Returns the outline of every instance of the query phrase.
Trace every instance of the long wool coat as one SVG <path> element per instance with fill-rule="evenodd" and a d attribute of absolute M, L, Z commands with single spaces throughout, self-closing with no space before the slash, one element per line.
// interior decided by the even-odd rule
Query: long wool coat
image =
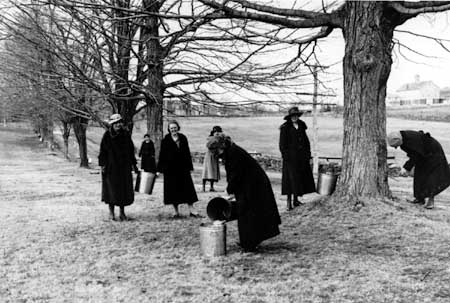
<path fill-rule="evenodd" d="M 106 170 L 102 174 L 102 201 L 108 204 L 112 204 L 118 206 L 126 206 L 134 203 L 134 192 L 132 174 L 132 170 L 136 163 L 134 144 L 129 133 L 126 130 L 115 132 L 112 128 L 105 132 L 101 141 L 100 148 L 100 152 L 98 158 L 100 166 L 104 166 Z"/>
<path fill-rule="evenodd" d="M 155 152 L 154 143 L 150 140 L 149 142 L 143 141 L 139 152 L 139 157 L 141 157 L 141 168 L 146 172 L 156 173 Z"/>
<path fill-rule="evenodd" d="M 222 156 L 224 160 L 227 177 L 227 193 L 235 195 L 237 203 L 238 221 L 238 228 L 240 241 L 240 245 L 244 248 L 252 249 L 263 241 L 279 234 L 279 225 L 281 222 L 276 202 L 270 181 L 264 171 L 253 157 L 236 144 L 232 143 L 230 147 L 226 149 Z"/>
<path fill-rule="evenodd" d="M 293 125 L 291 121 L 286 122 L 280 126 L 279 148 L 281 152 L 283 160 L 282 177 L 282 195 L 293 194 L 299 196 L 316 191 L 315 190 L 315 184 L 311 168 L 309 163 L 311 156 L 310 143 L 306 133 L 307 126 L 302 120 L 298 120 L 299 126 L 297 130 Z"/>
<path fill-rule="evenodd" d="M 403 144 L 399 147 L 408 154 L 409 160 L 402 166 L 407 170 L 411 170 L 414 166 L 414 179 L 413 183 L 414 197 L 418 199 L 434 196 L 447 188 L 450 184 L 450 169 L 444 152 L 439 142 L 432 137 L 427 132 L 406 130 L 401 132 Z"/>
<path fill-rule="evenodd" d="M 204 157 L 203 164 L 202 179 L 205 180 L 211 180 L 216 181 L 220 180 L 220 175 L 219 160 L 217 156 L 212 152 L 208 149 L 207 150 Z M 209 136 L 208 140 L 213 137 Z"/>
<path fill-rule="evenodd" d="M 162 140 L 158 164 L 157 167 L 157 171 L 164 173 L 164 204 L 171 204 L 176 205 L 186 203 L 191 204 L 199 200 L 198 199 L 192 179 L 191 174 L 193 167 L 192 160 L 187 138 L 183 134 L 179 133 L 179 147 L 168 133 Z"/>

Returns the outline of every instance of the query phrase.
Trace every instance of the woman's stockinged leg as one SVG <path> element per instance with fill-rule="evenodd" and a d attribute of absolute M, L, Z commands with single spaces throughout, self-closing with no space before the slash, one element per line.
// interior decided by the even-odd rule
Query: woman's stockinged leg
<path fill-rule="evenodd" d="M 114 204 L 108 204 L 109 208 L 109 218 L 114 221 L 115 219 Z"/>
<path fill-rule="evenodd" d="M 128 219 L 126 215 L 125 214 L 124 208 L 125 208 L 124 206 L 120 206 L 120 214 L 119 219 L 122 221 L 126 221 Z"/>
<path fill-rule="evenodd" d="M 178 208 L 178 204 L 173 204 L 174 209 L 175 213 L 173 217 L 175 218 L 179 218 L 180 216 Z"/>
<path fill-rule="evenodd" d="M 292 201 L 292 195 L 290 194 L 287 195 L 286 206 L 286 210 L 289 211 L 293 209 L 291 201 Z"/>

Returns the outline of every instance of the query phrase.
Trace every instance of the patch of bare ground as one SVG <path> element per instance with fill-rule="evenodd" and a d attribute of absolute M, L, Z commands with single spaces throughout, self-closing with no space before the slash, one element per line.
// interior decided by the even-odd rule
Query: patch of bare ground
<path fill-rule="evenodd" d="M 172 209 L 162 205 L 162 179 L 157 179 L 154 195 L 136 194 L 136 202 L 126 210 L 133 220 L 126 222 L 112 222 L 107 219 L 107 208 L 100 200 L 100 176 L 97 169 L 80 169 L 76 162 L 66 162 L 61 155 L 47 152 L 30 133 L 0 129 L 0 302 L 273 302 L 450 302 L 450 245 L 449 190 L 438 196 L 436 209 L 429 211 L 404 201 L 411 191 L 411 178 L 399 178 L 392 183 L 397 200 L 381 201 L 364 201 L 365 206 L 356 213 L 339 201 L 320 199 L 314 194 L 304 198 L 310 202 L 290 212 L 284 212 L 284 200 L 280 195 L 279 185 L 274 186 L 282 218 L 281 235 L 262 243 L 258 253 L 241 253 L 238 248 L 236 222 L 228 222 L 228 256 L 210 259 L 200 256 L 198 228 L 201 220 L 186 217 L 178 220 L 171 219 Z M 204 216 L 207 201 L 219 193 L 201 192 L 198 167 L 194 177 L 200 201 L 196 205 Z M 222 179 L 216 189 L 223 190 L 226 184 Z"/>

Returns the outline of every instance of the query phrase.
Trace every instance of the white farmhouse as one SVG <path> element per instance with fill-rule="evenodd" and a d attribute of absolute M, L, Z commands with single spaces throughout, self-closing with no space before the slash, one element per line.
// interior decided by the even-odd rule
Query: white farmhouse
<path fill-rule="evenodd" d="M 393 94 L 388 94 L 386 101 L 386 106 L 419 106 L 439 104 L 443 103 L 443 99 L 441 97 L 441 91 L 439 87 L 434 82 L 430 81 L 420 81 L 420 76 L 416 74 L 414 82 L 404 84 Z"/>

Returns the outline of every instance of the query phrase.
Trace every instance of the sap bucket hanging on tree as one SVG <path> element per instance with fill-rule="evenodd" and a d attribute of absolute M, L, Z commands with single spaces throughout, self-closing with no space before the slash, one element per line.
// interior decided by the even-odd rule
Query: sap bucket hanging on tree
<path fill-rule="evenodd" d="M 148 194 L 152 194 L 153 189 L 156 177 L 156 174 L 142 171 L 141 170 L 137 176 L 135 190 L 136 192 Z"/>
<path fill-rule="evenodd" d="M 337 180 L 340 174 L 341 170 L 341 166 L 337 163 L 329 162 L 331 163 L 324 164 L 319 166 L 319 171 L 317 183 L 317 192 L 321 195 L 331 195 L 334 191 L 336 186 Z"/>
<path fill-rule="evenodd" d="M 228 200 L 221 197 L 215 197 L 209 201 L 206 212 L 209 218 L 213 221 L 219 220 L 220 221 L 232 221 L 237 219 L 237 202 L 233 200 Z"/>
<path fill-rule="evenodd" d="M 330 173 L 320 173 L 318 177 L 317 188 L 317 192 L 321 195 L 331 195 L 334 191 L 336 186 L 338 175 Z"/>

